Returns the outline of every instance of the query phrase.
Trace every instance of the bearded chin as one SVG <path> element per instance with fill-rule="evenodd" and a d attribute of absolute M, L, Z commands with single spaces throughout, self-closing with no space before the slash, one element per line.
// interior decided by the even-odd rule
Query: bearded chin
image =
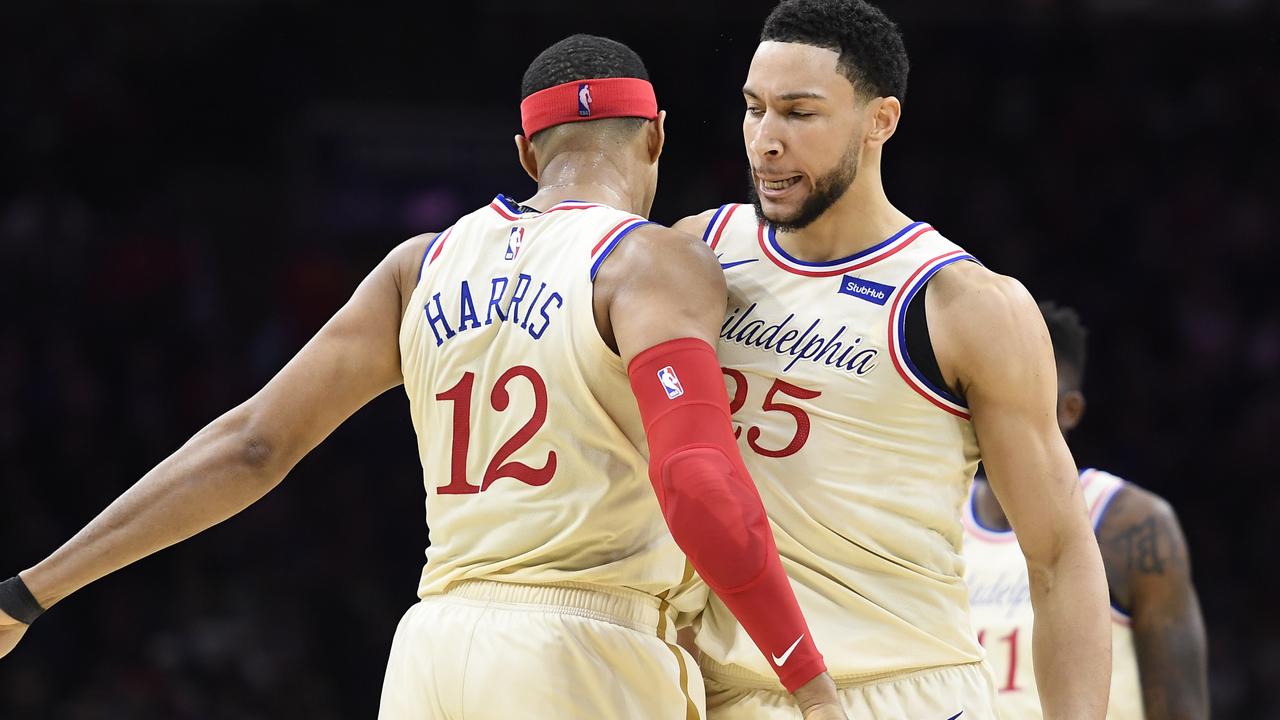
<path fill-rule="evenodd" d="M 768 222 L 781 232 L 792 232 L 800 230 L 808 226 L 818 219 L 842 197 L 857 177 L 857 167 L 860 153 L 856 145 L 848 149 L 835 169 L 818 179 L 814 190 L 794 213 L 785 217 L 771 217 L 765 214 L 757 189 L 754 176 L 748 167 L 749 197 L 755 210 L 757 221 L 762 224 Z"/>

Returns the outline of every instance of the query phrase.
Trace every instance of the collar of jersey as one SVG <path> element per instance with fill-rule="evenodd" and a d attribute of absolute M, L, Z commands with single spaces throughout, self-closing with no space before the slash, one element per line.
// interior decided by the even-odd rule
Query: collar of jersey
<path fill-rule="evenodd" d="M 896 253 L 933 228 L 922 222 L 912 222 L 889 238 L 875 245 L 843 258 L 819 262 L 804 261 L 793 257 L 782 248 L 776 237 L 776 227 L 767 223 L 759 226 L 758 234 L 761 247 L 767 257 L 784 270 L 800 275 L 822 277 L 837 275 L 871 265 Z"/>
<path fill-rule="evenodd" d="M 518 216 L 546 214 L 554 210 L 573 209 L 582 209 L 599 206 L 597 204 L 574 200 L 568 200 L 562 201 L 550 207 L 545 211 L 540 211 L 523 205 L 502 194 L 498 194 L 492 205 L 499 206 L 507 212 L 513 215 Z"/>

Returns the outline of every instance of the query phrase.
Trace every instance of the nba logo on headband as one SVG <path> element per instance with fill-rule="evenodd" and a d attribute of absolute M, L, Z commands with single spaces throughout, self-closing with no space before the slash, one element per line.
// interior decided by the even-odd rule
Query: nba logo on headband
<path fill-rule="evenodd" d="M 631 117 L 655 120 L 660 116 L 652 85 L 646 80 L 635 78 L 589 78 L 574 80 L 532 93 L 521 101 L 521 127 L 527 139 L 547 128 L 560 124 L 623 117 Z"/>

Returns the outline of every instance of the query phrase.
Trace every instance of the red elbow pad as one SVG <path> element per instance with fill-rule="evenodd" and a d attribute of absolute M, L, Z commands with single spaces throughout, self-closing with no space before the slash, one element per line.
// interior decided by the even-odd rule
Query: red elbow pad
<path fill-rule="evenodd" d="M 628 370 L 648 439 L 650 453 L 649 474 L 670 531 L 697 571 L 732 612 L 773 666 L 784 686 L 791 692 L 825 670 L 825 664 L 813 641 L 780 560 L 761 499 L 743 463 L 732 430 L 727 392 L 715 352 L 707 343 L 692 337 L 665 342 L 636 355 Z"/>

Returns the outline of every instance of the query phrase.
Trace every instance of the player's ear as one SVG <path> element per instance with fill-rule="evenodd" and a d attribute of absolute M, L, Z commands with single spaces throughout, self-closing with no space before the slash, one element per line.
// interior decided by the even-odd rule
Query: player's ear
<path fill-rule="evenodd" d="M 665 125 L 666 111 L 659 111 L 658 116 L 650 125 L 648 133 L 649 143 L 649 157 L 651 163 L 657 162 L 662 152 L 665 142 Z"/>
<path fill-rule="evenodd" d="M 882 97 L 871 100 L 868 104 L 867 111 L 870 115 L 869 128 L 865 141 L 874 145 L 882 145 L 889 140 L 895 132 L 901 116 L 902 105 L 899 99 L 895 97 Z"/>
<path fill-rule="evenodd" d="M 517 149 L 520 165 L 536 184 L 539 179 L 539 173 L 535 149 L 530 141 L 522 135 L 516 134 L 514 138 Z"/>
<path fill-rule="evenodd" d="M 1082 393 L 1078 390 L 1068 390 L 1060 395 L 1057 405 L 1057 420 L 1061 431 L 1065 434 L 1078 426 L 1082 419 L 1086 409 L 1086 402 Z"/>

